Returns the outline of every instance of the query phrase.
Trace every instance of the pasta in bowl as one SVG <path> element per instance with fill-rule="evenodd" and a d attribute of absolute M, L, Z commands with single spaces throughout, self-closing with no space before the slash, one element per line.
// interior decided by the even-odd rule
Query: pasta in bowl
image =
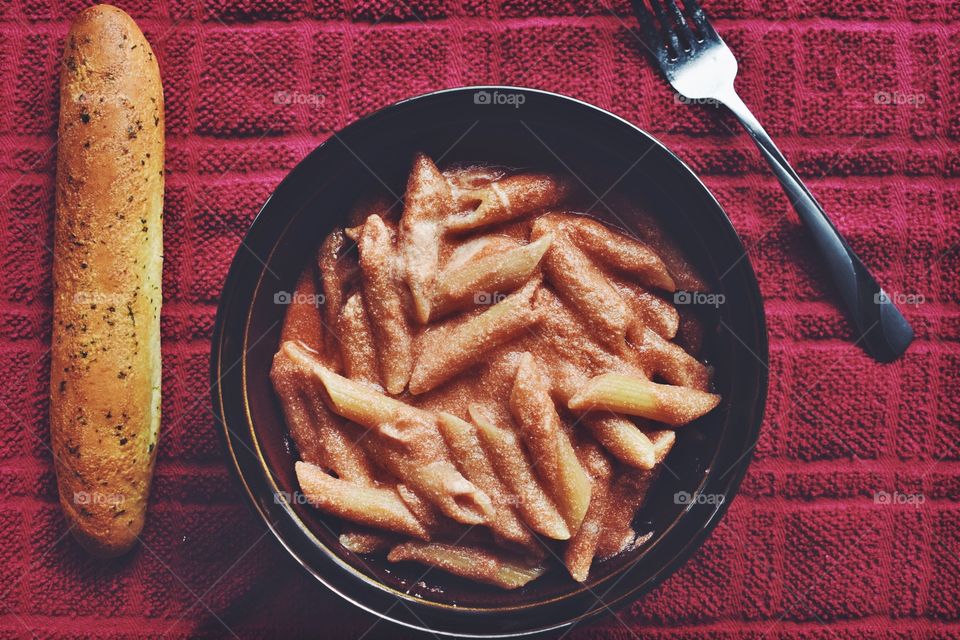
<path fill-rule="evenodd" d="M 484 87 L 438 92 L 393 105 L 344 128 L 301 161 L 272 193 L 238 248 L 220 297 L 211 356 L 211 391 L 227 454 L 255 510 L 289 554 L 322 584 L 363 609 L 401 625 L 462 638 L 516 635 L 568 625 L 627 603 L 669 576 L 695 551 L 727 510 L 756 444 L 766 390 L 766 339 L 760 295 L 742 244 L 715 199 L 690 170 L 653 138 L 609 113 L 569 98 L 531 89 Z M 478 93 L 506 90 L 524 96 L 522 109 L 475 100 Z"/>
<path fill-rule="evenodd" d="M 442 172 L 424 153 L 415 157 L 401 204 L 386 196 L 364 201 L 350 213 L 354 226 L 332 230 L 302 273 L 286 318 L 270 375 L 301 458 L 296 464 L 296 475 L 308 504 L 348 521 L 339 542 L 356 553 L 385 552 L 389 562 L 411 561 L 510 590 L 537 579 L 554 559 L 578 582 L 586 581 L 593 560 L 613 557 L 637 544 L 647 532 L 633 530 L 632 519 L 675 442 L 674 430 L 714 410 L 721 398 L 710 390 L 710 369 L 688 351 L 698 338 L 679 334 L 680 316 L 670 297 L 679 289 L 706 293 L 705 285 L 653 220 L 645 220 L 643 240 L 618 232 L 578 208 L 584 197 L 569 181 L 552 174 L 498 171 L 481 165 Z M 697 335 L 693 318 L 684 331 Z M 324 305 L 312 304 L 322 292 Z"/>

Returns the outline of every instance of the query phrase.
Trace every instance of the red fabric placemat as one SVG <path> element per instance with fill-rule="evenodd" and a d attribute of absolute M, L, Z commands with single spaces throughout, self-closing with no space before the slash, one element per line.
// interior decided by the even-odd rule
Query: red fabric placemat
<path fill-rule="evenodd" d="M 160 59 L 166 97 L 168 134 L 163 327 L 163 422 L 157 474 L 143 545 L 124 559 L 105 564 L 88 559 L 68 535 L 58 506 L 48 441 L 47 390 L 58 61 L 70 19 L 87 2 L 18 0 L 0 6 L 0 277 L 0 637 L 261 637 L 394 638 L 411 636 L 342 602 L 311 579 L 282 551 L 245 503 L 224 462 L 208 397 L 209 342 L 218 292 L 241 236 L 265 198 L 290 168 L 333 130 L 398 99 L 439 88 L 482 83 L 509 83 L 559 91 L 610 109 L 658 136 L 703 175 L 744 238 L 764 292 L 771 340 L 769 405 L 754 464 L 727 516 L 694 558 L 658 589 L 617 614 L 574 629 L 569 638 L 738 638 L 742 637 L 867 638 L 960 637 L 960 308 L 960 143 L 960 8 L 950 0 L 864 2 L 717 0 L 705 4 L 740 61 L 739 89 L 887 291 L 923 298 L 903 308 L 918 333 L 916 342 L 897 364 L 878 366 L 851 344 L 850 329 L 825 292 L 825 275 L 785 197 L 747 138 L 724 113 L 679 102 L 638 51 L 626 2 L 515 0 L 245 0 L 173 0 L 118 3 L 137 19 Z"/>

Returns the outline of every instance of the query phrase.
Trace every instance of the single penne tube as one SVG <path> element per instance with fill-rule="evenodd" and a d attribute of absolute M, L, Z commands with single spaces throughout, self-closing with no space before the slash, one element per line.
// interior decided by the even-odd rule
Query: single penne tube
<path fill-rule="evenodd" d="M 633 283 L 612 279 L 611 282 L 631 310 L 635 321 L 628 328 L 628 337 L 635 342 L 642 340 L 642 330 L 648 327 L 667 340 L 672 340 L 677 334 L 679 328 L 680 318 L 676 309 L 671 303 Z"/>
<path fill-rule="evenodd" d="M 590 478 L 579 462 L 569 437 L 563 427 L 550 394 L 550 384 L 529 352 L 521 357 L 510 398 L 510 409 L 531 455 L 536 472 L 555 501 L 571 532 L 577 531 L 586 514 L 590 502 L 591 486 Z"/>
<path fill-rule="evenodd" d="M 587 414 L 583 419 L 583 423 L 599 443 L 616 458 L 627 465 L 642 469 L 651 469 L 656 463 L 656 453 L 654 445 L 650 438 L 633 423 L 623 416 L 615 414 Z"/>
<path fill-rule="evenodd" d="M 281 406 L 292 437 L 303 460 L 333 471 L 342 479 L 361 485 L 373 485 L 375 476 L 374 470 L 365 452 L 357 443 L 358 429 L 330 411 L 323 399 L 324 391 L 315 370 L 321 366 L 318 356 L 300 343 L 288 340 L 282 344 L 274 359 L 270 374 L 273 385 L 281 402 Z"/>
<path fill-rule="evenodd" d="M 495 468 L 506 485 L 513 493 L 519 513 L 530 528 L 548 538 L 560 540 L 570 539 L 570 530 L 556 506 L 544 490 L 534 474 L 530 459 L 513 432 L 495 425 L 493 420 L 480 405 L 471 405 L 469 411 L 471 419 L 477 428 L 477 433 Z"/>
<path fill-rule="evenodd" d="M 379 367 L 374 339 L 363 301 L 361 292 L 354 292 L 344 303 L 337 321 L 337 329 L 339 337 L 339 345 L 345 374 L 349 378 L 380 385 Z"/>
<path fill-rule="evenodd" d="M 676 442 L 676 431 L 669 429 L 662 430 L 646 430 L 645 433 L 653 445 L 654 451 L 655 464 L 658 465 L 662 464 Z"/>
<path fill-rule="evenodd" d="M 455 575 L 507 589 L 513 589 L 521 587 L 543 574 L 546 568 L 541 564 L 533 564 L 484 548 L 438 542 L 423 543 L 411 541 L 399 544 L 392 549 L 387 557 L 390 562 L 411 561 L 437 568 Z"/>
<path fill-rule="evenodd" d="M 657 374 L 671 384 L 706 392 L 709 388 L 710 374 L 707 366 L 695 358 L 677 344 L 667 341 L 650 328 L 642 328 L 634 343 L 637 359 L 650 376 Z"/>
<path fill-rule="evenodd" d="M 609 497 L 612 468 L 609 461 L 595 444 L 589 443 L 578 452 L 580 460 L 591 476 L 592 486 L 590 505 L 582 524 L 568 544 L 564 552 L 563 560 L 572 577 L 579 582 L 584 582 L 588 575 L 601 536 L 603 523 L 608 508 L 618 508 L 618 505 L 609 506 Z"/>
<path fill-rule="evenodd" d="M 432 304 L 432 318 L 440 317 L 451 311 L 483 303 L 501 292 L 513 290 L 528 280 L 552 242 L 552 234 L 547 234 L 532 243 L 470 261 L 451 271 L 446 271 L 438 277 Z"/>
<path fill-rule="evenodd" d="M 534 173 L 509 176 L 460 197 L 461 201 L 477 205 L 475 209 L 448 219 L 447 228 L 456 231 L 463 231 L 516 219 L 542 209 L 557 206 L 570 191 L 568 182 L 551 175 Z"/>
<path fill-rule="evenodd" d="M 642 378 L 613 374 L 602 374 L 591 379 L 582 390 L 568 402 L 569 409 L 578 411 L 598 409 L 642 417 L 673 426 L 685 425 L 714 409 L 720 401 L 719 395 L 690 388 L 656 383 Z"/>
<path fill-rule="evenodd" d="M 403 271 L 412 296 L 415 315 L 420 324 L 426 323 L 430 317 L 432 293 L 438 271 L 442 222 L 454 210 L 454 201 L 449 183 L 430 158 L 420 152 L 415 157 L 405 193 L 403 214 L 399 226 L 399 248 L 404 267 Z"/>
<path fill-rule="evenodd" d="M 631 319 L 631 312 L 606 277 L 589 258 L 561 231 L 556 234 L 552 243 L 541 263 L 546 280 L 556 289 L 558 293 L 572 304 L 594 330 L 597 336 L 616 351 L 622 350 L 625 345 L 626 331 Z M 550 225 L 542 224 L 539 219 L 534 226 L 532 237 L 537 238 L 549 233 Z"/>
<path fill-rule="evenodd" d="M 501 254 L 525 246 L 525 243 L 512 237 L 494 232 L 488 235 L 482 235 L 466 240 L 461 244 L 451 247 L 451 251 L 445 257 L 445 263 L 442 273 L 445 277 L 460 270 L 468 264 L 495 254 Z"/>
<path fill-rule="evenodd" d="M 282 348 L 293 358 L 313 377 L 320 381 L 330 401 L 330 408 L 339 415 L 368 429 L 376 428 L 382 424 L 396 421 L 407 416 L 418 417 L 425 413 L 418 409 L 384 394 L 378 392 L 368 385 L 348 379 L 335 373 L 309 352 L 295 343 L 287 343 Z"/>
<path fill-rule="evenodd" d="M 466 199 L 475 191 L 505 177 L 506 173 L 505 169 L 501 167 L 478 165 L 464 167 L 460 166 L 450 169 L 444 172 L 453 189 L 454 197 L 458 204 L 466 206 L 470 202 Z"/>
<path fill-rule="evenodd" d="M 567 223 L 572 230 L 572 235 L 575 241 L 582 249 L 602 262 L 618 270 L 628 273 L 643 284 L 671 292 L 676 289 L 675 283 L 666 265 L 655 251 L 639 240 L 613 230 L 597 220 L 584 216 L 569 217 Z"/>
<path fill-rule="evenodd" d="M 412 367 L 412 336 L 404 310 L 400 286 L 395 267 L 396 261 L 390 231 L 379 215 L 372 215 L 366 220 L 359 242 L 360 261 L 365 302 L 380 356 L 379 363 L 384 386 L 391 394 L 400 394 L 406 386 Z"/>
<path fill-rule="evenodd" d="M 341 545 L 346 549 L 357 554 L 372 554 L 389 548 L 397 541 L 389 535 L 377 531 L 358 528 L 351 528 L 343 531 L 338 538 Z"/>
<path fill-rule="evenodd" d="M 497 475 L 492 463 L 481 445 L 474 425 L 448 413 L 439 413 L 440 429 L 458 467 L 465 477 L 490 497 L 493 504 L 495 515 L 487 525 L 495 535 L 510 542 L 529 547 L 536 544 L 531 534 L 518 517 L 511 494 Z"/>
<path fill-rule="evenodd" d="M 350 282 L 357 276 L 357 266 L 355 257 L 346 255 L 347 240 L 342 229 L 336 229 L 324 239 L 318 252 L 317 264 L 322 284 L 323 296 L 323 320 L 326 328 L 325 337 L 325 348 L 327 353 L 334 356 L 335 360 L 339 365 L 339 338 L 337 330 L 337 320 L 344 301 L 344 294 Z"/>
<path fill-rule="evenodd" d="M 429 539 L 428 532 L 417 520 L 401 500 L 393 488 L 364 486 L 331 476 L 319 467 L 299 460 L 295 465 L 295 471 L 301 488 L 308 503 L 322 511 L 356 523 L 423 539 Z"/>
<path fill-rule="evenodd" d="M 417 346 L 420 355 L 410 379 L 409 392 L 416 395 L 432 390 L 462 371 L 479 362 L 489 350 L 506 342 L 536 325 L 538 315 L 532 306 L 532 298 L 541 281 L 534 279 L 518 291 L 484 312 L 450 327 L 443 327 L 425 332 Z"/>

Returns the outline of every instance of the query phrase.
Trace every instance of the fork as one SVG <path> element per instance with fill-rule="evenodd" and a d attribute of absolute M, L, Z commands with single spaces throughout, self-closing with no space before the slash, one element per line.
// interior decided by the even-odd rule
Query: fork
<path fill-rule="evenodd" d="M 641 0 L 631 0 L 641 28 L 640 39 L 653 56 L 668 81 L 679 94 L 692 101 L 710 100 L 725 105 L 743 125 L 773 170 L 800 218 L 810 231 L 842 300 L 866 352 L 878 361 L 889 362 L 899 357 L 913 340 L 913 330 L 889 296 L 881 288 L 829 219 L 823 209 L 737 93 L 734 87 L 738 66 L 736 58 L 715 30 L 696 0 L 683 0 L 684 10 L 673 0 L 649 0 L 651 9 Z"/>

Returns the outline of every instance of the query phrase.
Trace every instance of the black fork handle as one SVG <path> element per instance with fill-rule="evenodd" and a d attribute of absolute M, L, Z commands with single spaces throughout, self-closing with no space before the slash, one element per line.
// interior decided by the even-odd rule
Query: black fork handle
<path fill-rule="evenodd" d="M 856 330 L 855 340 L 862 344 L 866 352 L 878 361 L 887 362 L 897 359 L 907 348 L 915 336 L 911 326 L 891 299 L 882 289 L 831 222 L 818 202 L 793 169 L 762 126 L 735 92 L 731 89 L 718 99 L 732 111 L 757 145 L 783 187 L 796 211 L 811 233 Z"/>

